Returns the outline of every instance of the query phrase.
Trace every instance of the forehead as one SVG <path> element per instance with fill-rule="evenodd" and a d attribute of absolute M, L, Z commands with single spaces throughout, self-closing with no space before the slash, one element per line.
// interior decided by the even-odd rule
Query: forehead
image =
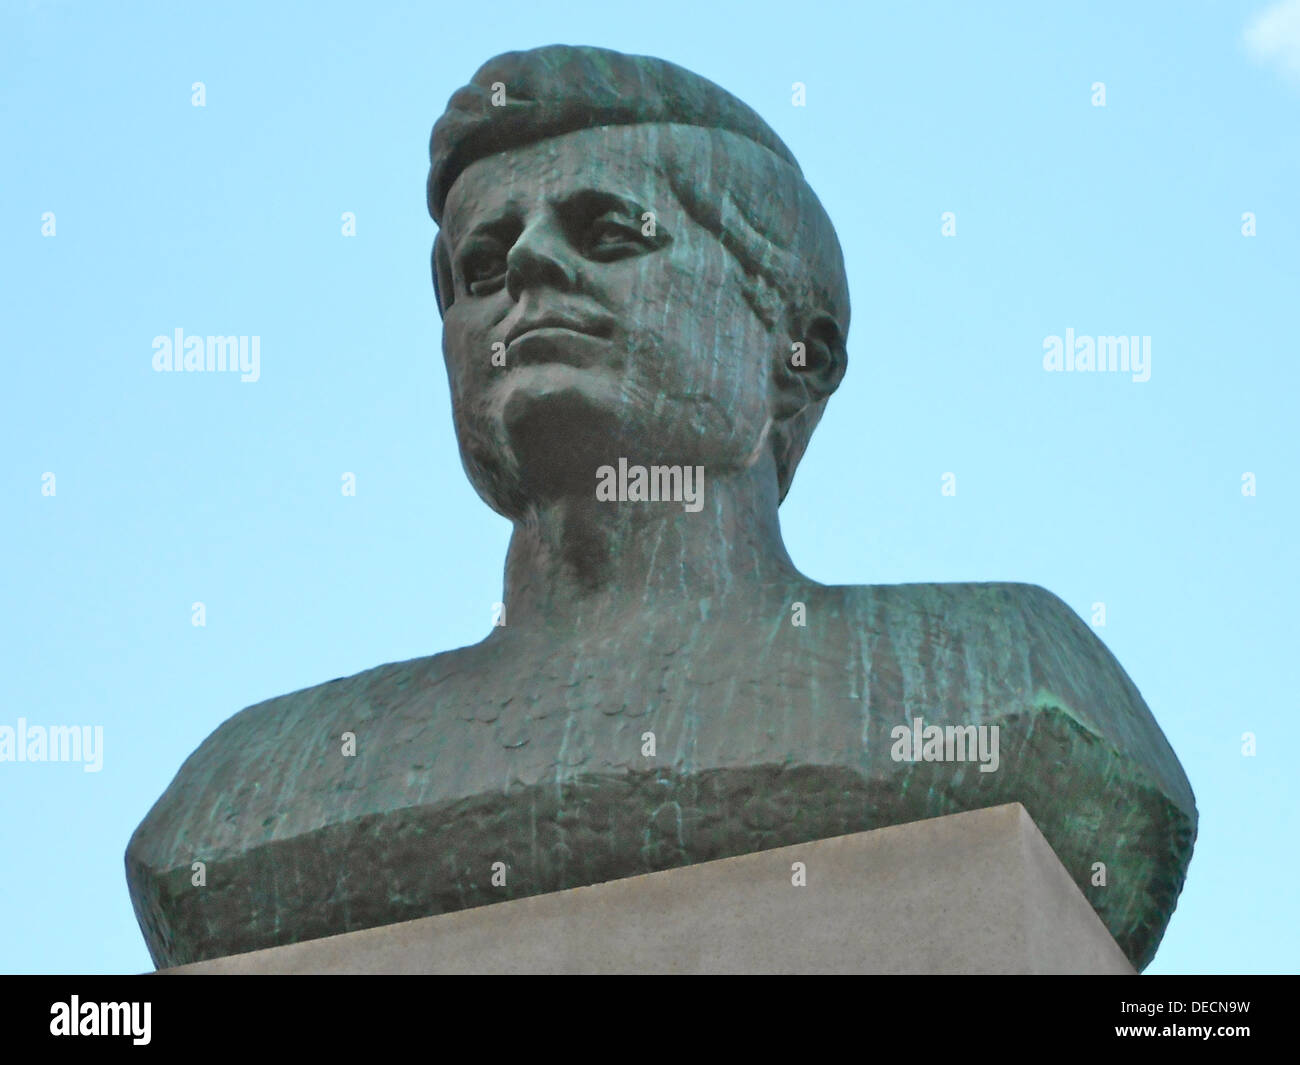
<path fill-rule="evenodd" d="M 666 203 L 677 206 L 667 175 L 671 149 L 681 142 L 683 132 L 702 132 L 683 127 L 648 125 L 606 126 L 564 134 L 476 160 L 459 175 L 448 192 L 441 226 L 453 242 L 477 222 L 513 211 L 523 212 L 545 203 L 557 201 L 580 190 L 599 190 L 642 204 L 648 210 L 661 210 Z"/>

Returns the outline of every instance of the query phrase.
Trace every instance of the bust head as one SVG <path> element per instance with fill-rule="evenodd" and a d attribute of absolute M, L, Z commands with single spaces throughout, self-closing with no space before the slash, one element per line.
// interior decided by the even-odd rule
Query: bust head
<path fill-rule="evenodd" d="M 517 520 L 546 497 L 592 493 L 594 468 L 622 456 L 632 463 L 705 466 L 713 478 L 756 467 L 770 473 L 774 499 L 783 499 L 814 427 L 845 370 L 849 307 L 842 258 L 832 225 L 785 146 L 756 114 L 716 85 L 669 63 L 597 49 L 553 46 L 491 59 L 453 99 L 433 130 L 428 204 L 441 229 L 434 247 L 434 280 L 444 324 L 444 349 L 462 458 L 477 489 L 494 508 Z"/>

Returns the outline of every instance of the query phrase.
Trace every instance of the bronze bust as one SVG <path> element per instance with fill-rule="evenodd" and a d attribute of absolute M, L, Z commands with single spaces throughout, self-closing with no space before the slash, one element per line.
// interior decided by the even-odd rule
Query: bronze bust
<path fill-rule="evenodd" d="M 834 229 L 787 147 L 755 112 L 714 84 L 663 60 L 557 45 L 493 58 L 452 99 L 433 131 L 427 202 L 439 229 L 432 262 L 458 441 L 466 471 L 483 500 L 513 521 L 502 622 L 477 645 L 373 669 L 251 706 L 225 722 L 191 756 L 133 836 L 125 858 L 131 896 L 156 963 L 182 963 L 1004 802 L 1022 801 L 1131 961 L 1140 968 L 1152 958 L 1182 886 L 1197 827 L 1193 795 L 1179 763 L 1134 685 L 1090 629 L 1049 591 L 1016 583 L 822 586 L 797 571 L 782 543 L 777 511 L 823 408 L 846 372 L 848 286 Z M 900 757 L 900 743 L 923 723 L 964 739 L 993 728 L 993 758 Z M 1108 867 L 1107 887 L 1092 884 L 1095 862 Z M 205 862 L 206 884 L 194 886 L 193 862 Z"/>

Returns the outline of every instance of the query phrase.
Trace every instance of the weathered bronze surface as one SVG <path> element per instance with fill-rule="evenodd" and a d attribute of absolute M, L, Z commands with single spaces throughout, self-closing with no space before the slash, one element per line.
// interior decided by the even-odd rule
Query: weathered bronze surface
<path fill-rule="evenodd" d="M 368 671 L 264 702 L 233 716 L 197 749 L 134 834 L 125 857 L 132 900 L 155 962 L 172 965 L 968 809 L 1021 801 L 1135 966 L 1150 962 L 1180 893 L 1196 832 L 1195 799 L 1178 761 L 1132 682 L 1091 630 L 1050 592 L 1023 583 L 825 587 L 799 574 L 783 547 L 776 514 L 810 434 L 847 367 L 848 293 L 835 232 L 786 147 L 754 112 L 713 84 L 662 60 L 555 46 L 496 57 L 454 96 L 434 129 L 428 205 L 440 227 L 433 262 L 457 432 L 465 468 L 481 496 L 516 525 L 506 564 L 505 620 L 477 645 Z M 973 761 L 900 761 L 896 728 L 923 725 L 999 727 L 997 770 Z M 680 467 L 663 500 L 638 498 L 636 467 Z M 206 862 L 207 885 L 192 885 L 192 862 Z M 356 734 L 356 755 L 343 754 L 342 733 Z M 1105 863 L 1106 886 L 1093 886 L 1095 863 Z M 860 458 L 844 457 L 846 485 Z"/>

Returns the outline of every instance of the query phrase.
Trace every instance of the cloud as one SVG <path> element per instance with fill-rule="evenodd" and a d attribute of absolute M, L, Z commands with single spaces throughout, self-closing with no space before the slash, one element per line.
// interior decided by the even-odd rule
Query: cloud
<path fill-rule="evenodd" d="M 1295 82 L 1300 84 L 1300 0 L 1279 0 L 1252 18 L 1244 29 L 1243 37 L 1248 50 L 1258 62 L 1277 67 L 1283 74 Z"/>

